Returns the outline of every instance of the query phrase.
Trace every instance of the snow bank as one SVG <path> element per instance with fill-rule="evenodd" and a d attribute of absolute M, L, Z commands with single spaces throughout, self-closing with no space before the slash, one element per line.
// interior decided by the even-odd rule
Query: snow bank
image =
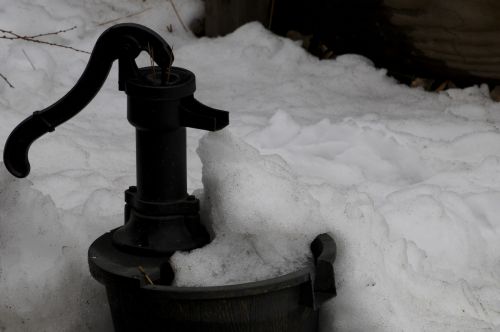
<path fill-rule="evenodd" d="M 91 219 L 91 215 L 82 215 L 65 212 L 56 206 L 50 197 L 33 188 L 32 183 L 28 180 L 13 179 L 2 164 L 0 170 L 0 287 L 1 291 L 0 304 L 0 331 L 66 331 L 87 329 L 92 330 L 97 326 L 101 329 L 110 329 L 110 319 L 101 313 L 108 310 L 105 302 L 103 289 L 90 279 L 88 273 L 83 273 L 87 265 L 85 252 L 89 242 L 88 229 L 89 225 L 96 226 Z M 99 216 L 100 222 L 109 222 L 109 218 Z"/>
<path fill-rule="evenodd" d="M 500 328 L 500 229 L 497 202 L 500 197 L 500 106 L 489 100 L 485 86 L 431 93 L 400 85 L 364 58 L 350 54 L 322 62 L 305 53 L 296 43 L 273 35 L 254 22 L 223 38 L 198 40 L 181 29 L 168 1 L 94 1 L 90 4 L 79 1 L 45 0 L 36 4 L 21 0 L 14 4 L 4 1 L 0 14 L 4 27 L 27 35 L 78 26 L 75 30 L 48 40 L 89 50 L 106 26 L 97 24 L 147 9 L 128 20 L 149 25 L 174 45 L 175 64 L 191 69 L 198 76 L 196 98 L 212 106 L 232 111 L 229 131 L 209 135 L 200 140 L 202 132 L 188 130 L 188 185 L 191 192 L 204 186 L 203 209 L 215 238 L 208 248 L 174 255 L 178 284 L 217 284 L 259 279 L 293 270 L 307 262 L 307 244 L 313 236 L 326 230 L 333 234 L 338 244 L 337 273 L 338 297 L 322 308 L 322 331 L 486 331 Z M 85 253 L 92 240 L 121 223 L 123 190 L 134 183 L 134 130 L 125 120 L 125 96 L 116 89 L 116 67 L 99 95 L 82 113 L 35 144 L 31 150 L 32 171 L 29 180 L 15 180 L 0 168 L 0 331 L 105 331 L 111 329 L 104 289 L 89 276 Z M 50 105 L 71 88 L 89 59 L 85 54 L 57 48 L 6 40 L 0 51 L 1 71 L 13 82 L 15 90 L 0 81 L 0 148 L 14 126 L 34 111 Z M 196 17 L 202 10 L 202 1 L 175 1 L 186 22 Z M 167 32 L 167 24 L 174 25 L 174 33 Z"/>

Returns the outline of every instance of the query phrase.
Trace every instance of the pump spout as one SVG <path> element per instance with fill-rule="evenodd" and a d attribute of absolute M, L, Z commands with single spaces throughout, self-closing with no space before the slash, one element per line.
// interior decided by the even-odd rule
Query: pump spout
<path fill-rule="evenodd" d="M 181 110 L 180 118 L 182 126 L 211 131 L 216 131 L 226 127 L 229 123 L 229 116 L 228 112 L 212 108 L 205 105 L 196 100 L 192 95 L 181 100 L 180 105 L 180 112 Z"/>

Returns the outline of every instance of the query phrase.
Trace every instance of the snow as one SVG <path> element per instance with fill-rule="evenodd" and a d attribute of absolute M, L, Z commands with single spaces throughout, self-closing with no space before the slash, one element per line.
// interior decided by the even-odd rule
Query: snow
<path fill-rule="evenodd" d="M 173 256 L 178 284 L 222 284 L 259 279 L 293 270 L 307 262 L 306 244 L 318 233 L 329 230 L 338 244 L 336 267 L 338 296 L 322 307 L 321 331 L 488 331 L 500 329 L 500 204 L 500 105 L 489 100 L 486 85 L 433 93 L 400 85 L 361 56 L 347 55 L 323 62 L 307 54 L 297 43 L 273 35 L 256 23 L 249 23 L 227 37 L 198 39 L 183 30 L 167 1 L 107 1 L 45 0 L 35 4 L 22 0 L 14 3 L 3 1 L 0 13 L 3 28 L 28 35 L 78 26 L 75 30 L 46 39 L 90 51 L 98 35 L 111 25 L 99 23 L 147 10 L 126 20 L 151 26 L 174 46 L 175 65 L 190 69 L 197 75 L 197 99 L 211 106 L 231 111 L 231 125 L 221 132 L 210 134 L 188 129 L 188 187 L 203 200 L 204 218 L 216 238 L 206 248 Z M 135 182 L 134 128 L 125 121 L 126 97 L 118 90 L 116 65 L 99 94 L 83 112 L 34 144 L 30 152 L 32 171 L 27 179 L 15 179 L 0 166 L 0 331 L 107 331 L 112 328 L 103 287 L 90 277 L 86 260 L 88 246 L 98 236 L 122 223 L 123 191 Z M 56 47 L 2 40 L 0 71 L 15 85 L 14 90 L 0 80 L 0 147 L 19 121 L 56 101 L 75 84 L 88 59 L 88 55 Z M 186 23 L 200 16 L 203 8 L 201 0 L 174 1 Z M 166 30 L 169 23 L 175 28 L 172 34 Z M 143 65 L 148 65 L 147 57 L 140 58 Z"/>
<path fill-rule="evenodd" d="M 201 139 L 198 152 L 203 164 L 203 215 L 206 223 L 214 236 L 214 240 L 206 247 L 187 253 L 177 252 L 171 259 L 176 274 L 175 285 L 182 286 L 208 286 L 225 285 L 262 280 L 296 271 L 311 263 L 308 259 L 311 256 L 309 246 L 316 236 L 328 230 L 319 212 L 319 205 L 304 185 L 299 182 L 283 159 L 275 155 L 262 156 L 256 149 L 225 131 L 218 133 L 208 134 Z"/>

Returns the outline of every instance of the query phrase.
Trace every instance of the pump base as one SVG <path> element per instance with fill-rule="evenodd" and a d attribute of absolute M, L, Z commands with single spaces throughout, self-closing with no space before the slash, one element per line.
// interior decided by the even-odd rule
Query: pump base
<path fill-rule="evenodd" d="M 279 277 L 257 282 L 215 287 L 170 287 L 174 274 L 168 262 L 168 256 L 160 257 L 147 257 L 122 253 L 112 243 L 113 231 L 98 238 L 89 248 L 89 263 L 92 276 L 105 285 L 116 332 L 148 331 L 155 332 L 310 332 L 317 331 L 319 307 L 323 302 L 335 295 L 333 275 L 328 274 L 328 279 L 333 288 L 318 291 L 315 286 L 322 269 L 318 269 L 318 261 L 326 262 L 327 254 L 333 267 L 335 244 L 328 235 L 320 235 L 314 242 L 321 242 L 320 251 L 313 251 L 317 265 Z"/>
<path fill-rule="evenodd" d="M 202 247 L 210 242 L 210 236 L 200 220 L 199 211 L 199 200 L 191 195 L 186 195 L 185 199 L 174 200 L 165 202 L 151 202 L 140 200 L 137 196 L 137 188 L 132 185 L 125 193 L 125 225 L 119 228 L 113 232 L 113 244 L 122 250 L 133 254 L 151 256 L 169 256 L 176 251 L 187 251 Z"/>

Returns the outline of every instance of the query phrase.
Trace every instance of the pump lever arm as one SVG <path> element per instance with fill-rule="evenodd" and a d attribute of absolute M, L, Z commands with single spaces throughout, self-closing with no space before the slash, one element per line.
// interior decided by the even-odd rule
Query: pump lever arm
<path fill-rule="evenodd" d="M 142 50 L 148 52 L 162 70 L 162 78 L 166 77 L 166 73 L 173 61 L 173 55 L 170 46 L 155 32 L 141 25 L 128 23 L 116 25 L 106 30 L 98 39 L 95 45 L 86 68 L 74 87 L 63 97 L 57 102 L 41 111 L 35 112 L 17 126 L 7 139 L 4 151 L 4 162 L 8 170 L 16 177 L 26 177 L 30 171 L 28 156 L 29 148 L 34 141 L 46 133 L 51 131 L 80 112 L 97 94 L 107 77 L 114 61 L 119 59 L 119 89 L 123 91 L 125 81 L 136 76 L 138 71 L 134 60 Z"/>

